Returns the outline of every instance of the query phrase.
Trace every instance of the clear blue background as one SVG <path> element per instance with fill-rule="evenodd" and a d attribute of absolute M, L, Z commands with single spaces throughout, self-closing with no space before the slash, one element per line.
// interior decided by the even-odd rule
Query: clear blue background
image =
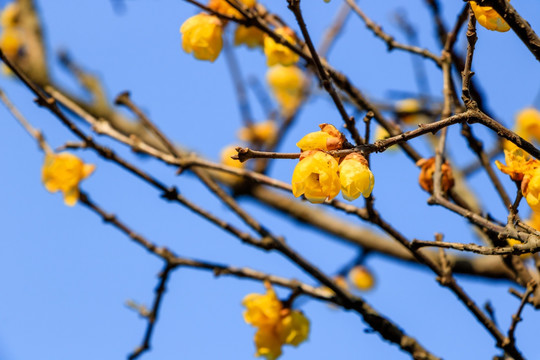
<path fill-rule="evenodd" d="M 147 323 L 124 305 L 127 299 L 150 305 L 162 264 L 82 206 L 65 207 L 60 194 L 49 194 L 39 181 L 43 156 L 33 141 L 0 106 L 0 287 L 0 360 L 120 359 L 139 345 Z M 59 67 L 54 52 L 65 48 L 87 69 L 97 71 L 111 97 L 126 89 L 151 117 L 175 141 L 215 160 L 223 146 L 236 142 L 235 134 L 241 123 L 233 89 L 223 55 L 213 64 L 197 61 L 182 51 L 179 26 L 198 10 L 180 0 L 126 1 L 124 11 L 116 12 L 110 1 L 39 1 L 54 77 L 74 90 L 77 84 Z M 88 152 L 78 154 L 88 162 L 97 164 L 97 171 L 81 185 L 95 201 L 153 241 L 168 246 L 181 255 L 252 268 L 313 283 L 311 279 L 277 254 L 264 253 L 246 246 L 178 205 L 165 203 L 154 189 Z M 261 283 L 224 277 L 216 279 L 209 273 L 181 268 L 171 278 L 152 342 L 153 349 L 143 359 L 252 359 L 254 329 L 243 322 L 241 300 L 247 293 L 264 291 Z M 362 296 L 435 354 L 448 359 L 487 359 L 498 353 L 491 338 L 449 291 L 440 287 L 429 272 L 373 254 L 366 263 L 377 276 L 377 288 Z M 418 169 L 400 153 L 388 152 L 372 157 L 377 208 L 409 238 L 432 239 L 434 232 L 442 232 L 449 241 L 472 242 L 475 237 L 462 219 L 447 211 L 426 205 L 427 195 L 417 188 Z M 488 108 L 507 126 L 512 126 L 515 112 L 532 104 L 540 86 L 540 66 L 513 33 L 497 33 L 480 29 L 473 69 L 486 95 Z M 345 73 L 374 100 L 388 98 L 389 90 L 417 92 L 409 54 L 387 50 L 353 14 L 329 57 L 331 64 Z M 310 340 L 297 348 L 284 347 L 284 359 L 407 359 L 407 355 L 375 334 L 365 333 L 366 327 L 356 314 L 332 309 L 316 300 L 298 303 L 312 321 Z M 357 255 L 355 249 L 317 231 L 295 223 L 250 201 L 241 201 L 265 226 L 278 230 L 292 246 L 330 275 Z M 399 40 L 404 40 L 393 20 L 393 12 L 401 7 L 419 30 L 421 44 L 439 54 L 429 13 L 421 0 L 383 2 L 360 1 L 361 9 Z M 120 145 L 117 151 L 169 184 L 176 184 L 184 195 L 241 227 L 241 223 L 188 174 L 176 178 L 170 168 L 149 159 L 141 159 Z M 0 84 L 28 119 L 43 131 L 54 148 L 75 138 L 52 117 L 34 105 L 29 91 L 14 80 L 2 77 Z M 506 332 L 519 301 L 507 293 L 509 283 L 459 277 L 460 282 L 479 305 L 492 302 L 500 327 Z M 316 130 L 319 123 L 328 122 L 341 127 L 341 120 L 327 97 L 319 91 L 285 139 L 282 151 L 296 151 L 294 144 L 304 133 Z M 314 39 L 319 40 L 342 2 L 303 1 L 306 21 Z M 518 346 L 530 360 L 540 358 L 536 344 L 540 315 L 527 306 L 517 330 Z M 506 219 L 506 211 L 482 173 L 470 178 L 470 186 L 479 192 L 482 204 L 501 220 Z M 264 83 L 265 59 L 261 52 L 239 49 L 237 53 L 245 77 L 254 76 Z M 458 127 L 450 130 L 450 148 L 460 166 L 474 160 L 460 137 Z M 536 30 L 540 29 L 540 3 L 533 0 L 512 1 Z M 285 160 L 274 164 L 271 175 L 288 182 L 295 162 Z M 441 73 L 426 60 L 433 97 L 441 96 Z M 444 1 L 442 12 L 450 27 L 464 2 Z M 264 1 L 265 6 L 282 15 L 288 24 L 295 24 L 283 1 Z M 423 139 L 411 142 L 427 157 L 431 152 Z M 474 130 L 488 142 L 494 137 L 476 125 Z M 252 95 L 249 97 L 259 120 L 265 118 Z M 466 46 L 462 32 L 456 48 L 463 50 Z M 513 185 L 504 177 L 505 184 L 510 191 Z M 99 141 L 112 145 L 106 138 Z"/>

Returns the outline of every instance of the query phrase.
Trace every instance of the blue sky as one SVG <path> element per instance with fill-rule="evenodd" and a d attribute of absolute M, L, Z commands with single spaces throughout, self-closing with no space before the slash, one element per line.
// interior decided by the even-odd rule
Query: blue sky
<path fill-rule="evenodd" d="M 121 359 L 140 343 L 146 323 L 123 304 L 129 299 L 150 305 L 162 264 L 82 206 L 65 207 L 60 194 L 49 194 L 39 181 L 43 156 L 23 129 L 0 106 L 0 222 L 1 226 L 0 277 L 4 295 L 0 297 L 0 360 L 52 359 Z M 78 63 L 98 74 L 111 98 L 127 89 L 160 128 L 176 142 L 216 160 L 221 148 L 236 141 L 236 130 L 242 125 L 233 88 L 223 55 L 213 64 L 198 61 L 181 50 L 180 24 L 198 11 L 181 0 L 126 0 L 124 12 L 116 13 L 110 1 L 37 1 L 45 26 L 50 60 L 54 77 L 73 90 L 77 85 L 59 66 L 54 53 L 66 48 Z M 313 283 L 311 279 L 276 253 L 264 253 L 244 245 L 183 208 L 163 201 L 155 190 L 89 151 L 78 153 L 86 161 L 97 165 L 97 171 L 81 185 L 99 205 L 114 213 L 140 233 L 182 255 L 256 269 Z M 180 268 L 170 280 L 150 351 L 143 359 L 252 359 L 254 329 L 243 322 L 241 300 L 247 293 L 264 291 L 261 283 L 231 278 L 215 278 L 209 273 Z M 361 295 L 434 353 L 447 359 L 489 358 L 498 353 L 491 338 L 449 291 L 440 287 L 429 272 L 373 254 L 366 262 L 378 278 L 375 290 Z M 376 178 L 374 193 L 380 212 L 409 238 L 432 239 L 435 232 L 443 232 L 449 241 L 474 242 L 474 235 L 462 219 L 443 209 L 428 206 L 417 184 L 418 169 L 400 153 L 388 152 L 372 157 L 372 169 Z M 511 127 L 516 112 L 532 104 L 539 90 L 540 66 L 513 32 L 497 33 L 479 29 L 473 69 L 486 96 L 488 108 L 503 123 Z M 417 92 L 409 55 L 395 51 L 387 54 L 386 46 L 371 34 L 354 15 L 328 58 L 332 65 L 346 73 L 372 100 L 387 99 L 391 91 Z M 373 358 L 404 359 L 408 356 L 376 334 L 366 333 L 366 326 L 355 313 L 335 310 L 317 301 L 301 301 L 301 308 L 313 323 L 309 341 L 297 348 L 285 347 L 283 359 Z M 242 204 L 268 227 L 279 230 L 293 247 L 330 274 L 357 255 L 355 249 L 320 232 L 291 221 L 246 199 Z M 178 177 L 161 163 L 140 157 L 102 137 L 98 139 L 168 184 L 176 184 L 185 196 L 242 228 L 243 224 L 188 174 Z M 391 18 L 396 9 L 402 8 L 418 28 L 421 45 L 439 53 L 429 13 L 421 0 L 384 2 L 358 2 L 365 12 L 400 41 L 405 40 Z M 57 120 L 35 105 L 29 91 L 14 80 L 1 77 L 0 85 L 34 126 L 42 129 L 53 148 L 75 139 Z M 519 301 L 507 293 L 508 283 L 457 277 L 478 304 L 492 302 L 501 329 L 506 330 Z M 320 92 L 309 103 L 285 139 L 281 151 L 297 151 L 294 145 L 306 132 L 315 131 L 321 122 L 343 125 L 329 98 Z M 303 1 L 306 21 L 314 39 L 320 39 L 341 2 Z M 531 359 L 537 352 L 535 344 L 539 315 L 527 306 L 517 332 L 518 346 Z M 506 212 L 482 173 L 468 179 L 491 214 L 504 221 Z M 255 76 L 263 83 L 266 64 L 261 51 L 237 50 L 243 76 Z M 451 129 L 449 147 L 459 166 L 474 160 L 456 129 Z M 537 31 L 540 27 L 540 2 L 515 0 L 515 5 Z M 296 162 L 286 160 L 274 163 L 271 175 L 288 182 Z M 431 63 L 425 62 L 433 97 L 441 97 L 441 74 Z M 290 24 L 296 24 L 284 1 L 262 1 Z M 443 3 L 443 15 L 448 24 L 452 24 L 463 3 L 456 0 Z M 423 139 L 411 142 L 427 157 L 431 150 Z M 474 130 L 489 144 L 494 137 L 476 125 Z M 257 119 L 265 119 L 252 94 L 249 94 Z M 463 32 L 456 48 L 465 49 Z M 508 190 L 513 185 L 504 177 Z M 284 298 L 288 291 L 278 291 Z"/>

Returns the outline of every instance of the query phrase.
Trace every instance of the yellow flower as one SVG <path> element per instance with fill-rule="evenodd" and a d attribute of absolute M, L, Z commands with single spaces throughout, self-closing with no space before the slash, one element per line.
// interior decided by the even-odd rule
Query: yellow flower
<path fill-rule="evenodd" d="M 180 29 L 182 36 L 182 44 L 183 48 L 186 53 L 192 53 L 196 59 L 203 60 L 215 61 L 219 55 L 223 45 L 222 34 L 223 36 L 223 24 L 219 18 L 203 13 L 201 13 L 186 20 L 182 25 Z"/>
<path fill-rule="evenodd" d="M 221 14 L 232 17 L 238 18 L 242 17 L 241 13 L 224 0 L 210 0 L 208 4 L 209 8 Z M 256 0 L 238 0 L 242 3 L 249 8 L 253 8 L 256 4 Z"/>
<path fill-rule="evenodd" d="M 347 200 L 350 201 L 357 199 L 361 194 L 367 198 L 372 192 L 374 185 L 374 177 L 368 166 L 366 159 L 360 153 L 351 153 L 345 157 L 339 166 L 339 175 L 343 197 Z"/>
<path fill-rule="evenodd" d="M 249 127 L 244 127 L 239 130 L 238 134 L 238 138 L 243 141 L 254 143 L 266 144 L 274 141 L 278 130 L 275 121 L 271 120 L 268 120 L 263 122 L 257 123 Z"/>
<path fill-rule="evenodd" d="M 540 143 L 540 111 L 534 108 L 530 107 L 531 108 L 526 108 L 520 111 L 516 116 L 515 132 L 520 136 L 529 141 L 533 139 Z"/>
<path fill-rule="evenodd" d="M 242 305 L 246 307 L 246 311 L 243 313 L 244 319 L 248 324 L 258 327 L 269 326 L 275 325 L 280 318 L 280 313 L 282 309 L 282 304 L 275 292 L 269 283 L 264 283 L 267 290 L 267 294 L 249 294 L 242 300 Z"/>
<path fill-rule="evenodd" d="M 9 27 L 13 27 L 16 25 L 18 18 L 17 20 L 19 13 L 19 6 L 17 2 L 13 2 L 8 4 L 7 4 L 0 14 L 0 26 L 7 28 Z"/>
<path fill-rule="evenodd" d="M 5 28 L 0 37 L 0 47 L 7 57 L 14 58 L 18 54 L 20 49 L 22 45 L 21 37 L 19 33 L 16 29 L 12 28 Z"/>
<path fill-rule="evenodd" d="M 286 46 L 281 44 L 276 43 L 269 35 L 265 35 L 264 42 L 264 52 L 267 58 L 267 65 L 272 66 L 278 64 L 286 66 L 292 65 L 299 61 L 299 55 L 298 55 Z M 275 33 L 282 36 L 286 41 L 293 45 L 296 45 L 296 41 L 295 34 L 293 30 L 287 27 L 281 27 L 276 29 L 275 28 Z"/>
<path fill-rule="evenodd" d="M 258 328 L 254 338 L 257 351 L 255 357 L 263 356 L 268 360 L 276 360 L 282 353 L 282 346 L 286 344 L 297 346 L 308 338 L 310 324 L 308 319 L 299 311 L 283 307 L 283 303 L 278 299 L 273 289 L 269 283 L 265 281 L 265 286 L 267 290 L 266 294 L 250 294 L 245 297 L 242 303 L 246 308 L 244 315 L 244 320 L 248 323 Z"/>
<path fill-rule="evenodd" d="M 302 138 L 296 145 L 303 151 L 312 150 L 322 150 L 327 151 L 341 149 L 343 144 L 346 140 L 344 135 L 332 125 L 323 123 L 319 125 L 321 130 L 316 132 L 309 133 Z"/>
<path fill-rule="evenodd" d="M 250 48 L 262 47 L 264 40 L 264 34 L 261 30 L 254 26 L 248 27 L 239 24 L 235 31 L 234 38 L 234 45 L 238 46 L 244 44 Z"/>
<path fill-rule="evenodd" d="M 507 23 L 492 7 L 488 6 L 480 6 L 474 1 L 470 1 L 471 8 L 474 12 L 475 16 L 480 24 L 489 30 L 504 32 L 509 31 L 510 27 Z"/>
<path fill-rule="evenodd" d="M 288 66 L 276 65 L 268 69 L 267 76 L 267 81 L 271 89 L 274 96 L 282 109 L 282 112 L 286 115 L 293 113 L 300 104 L 303 98 L 304 86 L 306 79 L 304 73 L 297 66 Z"/>
<path fill-rule="evenodd" d="M 422 109 L 421 103 L 417 99 L 411 98 L 401 100 L 396 103 L 395 108 L 396 113 L 403 123 L 408 124 L 416 124 L 429 122 L 429 118 L 425 115 L 421 113 Z"/>
<path fill-rule="evenodd" d="M 62 191 L 66 205 L 71 206 L 75 205 L 79 197 L 79 183 L 90 175 L 94 171 L 95 166 L 90 164 L 86 164 L 76 156 L 69 153 L 62 153 L 56 154 L 47 152 L 42 170 L 42 181 L 44 185 L 49 192 L 53 192 Z"/>
<path fill-rule="evenodd" d="M 235 145 L 231 145 L 226 147 L 221 151 L 220 156 L 220 162 L 225 165 L 236 168 L 242 168 L 246 165 L 238 160 L 236 160 L 231 158 L 232 156 L 237 154 L 236 147 Z M 242 178 L 240 176 L 233 174 L 220 171 L 212 172 L 217 179 L 224 183 L 233 185 L 238 182 Z"/>
<path fill-rule="evenodd" d="M 521 185 L 522 192 L 527 202 L 533 211 L 540 211 L 540 168 L 535 168 L 534 171 L 527 173 L 523 179 L 522 186 Z"/>
<path fill-rule="evenodd" d="M 436 158 L 432 157 L 428 159 L 421 159 L 415 164 L 422 168 L 419 177 L 419 183 L 422 188 L 429 193 L 433 193 L 434 187 L 434 183 L 433 178 L 435 171 L 435 159 Z M 454 185 L 454 179 L 452 170 L 449 163 L 446 160 L 441 167 L 442 174 L 441 181 L 441 187 L 443 192 L 449 191 Z"/>
<path fill-rule="evenodd" d="M 373 274 L 366 268 L 362 266 L 358 265 L 358 266 L 353 267 L 350 271 L 348 275 L 350 281 L 358 290 L 365 291 L 372 289 L 374 287 L 375 281 Z"/>
<path fill-rule="evenodd" d="M 293 310 L 291 311 L 283 311 L 286 315 L 282 317 L 278 327 L 278 332 L 283 342 L 290 345 L 297 346 L 308 338 L 310 326 L 310 322 L 303 314 L 303 313 L 297 310 Z"/>
<path fill-rule="evenodd" d="M 255 356 L 258 357 L 264 356 L 268 360 L 274 360 L 281 356 L 282 352 L 282 347 L 283 343 L 280 337 L 280 334 L 277 333 L 275 326 L 263 326 L 258 328 L 254 338 L 255 345 L 257 350 Z"/>
<path fill-rule="evenodd" d="M 495 163 L 499 170 L 504 173 L 509 175 L 513 181 L 522 181 L 525 175 L 534 171 L 540 165 L 539 161 L 534 159 L 530 159 L 528 155 L 521 149 L 516 147 L 511 150 L 504 150 L 506 166 L 497 160 Z"/>
<path fill-rule="evenodd" d="M 310 150 L 302 153 L 299 163 L 295 167 L 292 178 L 292 188 L 294 196 L 298 197 L 304 194 L 307 200 L 313 203 L 323 203 L 326 199 L 331 200 L 340 192 L 340 183 L 338 173 L 339 166 L 336 160 L 332 156 L 321 151 Z"/>

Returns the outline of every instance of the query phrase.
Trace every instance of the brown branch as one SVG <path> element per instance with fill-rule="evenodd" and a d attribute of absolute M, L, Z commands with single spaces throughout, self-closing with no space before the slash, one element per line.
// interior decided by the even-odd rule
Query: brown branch
<path fill-rule="evenodd" d="M 426 247 L 427 246 L 445 248 L 476 253 L 483 255 L 517 255 L 540 252 L 540 241 L 538 237 L 531 238 L 528 243 L 518 244 L 512 246 L 490 247 L 475 244 L 471 243 L 469 244 L 446 242 L 438 242 L 418 240 L 413 240 L 412 246 L 416 248 Z"/>
<path fill-rule="evenodd" d="M 1 88 L 0 91 L 0 100 L 5 106 L 15 119 L 21 124 L 28 134 L 36 140 L 41 150 L 47 153 L 51 153 L 52 150 L 46 141 L 42 132 L 32 127 L 31 125 L 22 114 L 9 99 L 5 93 Z"/>
<path fill-rule="evenodd" d="M 332 83 L 332 81 L 322 64 L 319 56 L 314 46 L 306 26 L 300 7 L 300 0 L 288 0 L 288 7 L 293 13 L 296 19 L 311 55 L 311 58 L 316 67 L 318 76 L 321 83 L 324 88 L 330 95 L 344 122 L 354 141 L 358 145 L 363 144 L 364 142 L 357 130 L 354 119 L 353 117 L 349 117 Z"/>
<path fill-rule="evenodd" d="M 353 10 L 362 20 L 365 24 L 368 29 L 372 31 L 374 35 L 375 35 L 384 41 L 387 45 L 388 51 L 395 49 L 399 49 L 414 54 L 419 55 L 427 59 L 434 61 L 436 65 L 440 67 L 442 62 L 440 57 L 439 57 L 428 50 L 416 46 L 412 46 L 400 43 L 396 41 L 394 37 L 384 32 L 381 26 L 377 24 L 368 17 L 359 7 L 353 0 L 346 0 L 347 3 Z"/>
<path fill-rule="evenodd" d="M 515 331 L 519 322 L 522 321 L 521 314 L 530 296 L 534 291 L 537 284 L 534 282 L 528 282 L 526 290 L 523 295 L 518 309 L 514 315 L 512 315 L 512 321 L 508 331 L 507 339 L 510 344 L 515 344 Z"/>
<path fill-rule="evenodd" d="M 147 317 L 148 322 L 146 331 L 141 345 L 134 350 L 128 357 L 129 360 L 133 360 L 137 358 L 145 352 L 151 349 L 151 339 L 153 332 L 154 326 L 157 320 L 159 313 L 160 306 L 166 289 L 166 284 L 172 271 L 176 267 L 167 264 L 162 272 L 160 273 L 158 285 L 155 291 L 155 296 L 152 308 L 150 312 Z"/>
<path fill-rule="evenodd" d="M 476 30 L 476 19 L 472 8 L 469 8 L 469 21 L 468 28 L 466 34 L 467 39 L 468 43 L 467 52 L 464 69 L 462 73 L 462 99 L 468 109 L 476 107 L 476 103 L 473 100 L 471 96 L 470 89 L 471 77 L 475 74 L 471 72 L 471 68 L 472 64 L 473 56 L 477 39 Z"/>
<path fill-rule="evenodd" d="M 520 15 L 508 1 L 504 0 L 478 0 L 477 3 L 481 6 L 491 6 L 509 25 L 516 34 L 528 48 L 538 61 L 540 61 L 540 39 L 526 20 L 520 16 Z"/>

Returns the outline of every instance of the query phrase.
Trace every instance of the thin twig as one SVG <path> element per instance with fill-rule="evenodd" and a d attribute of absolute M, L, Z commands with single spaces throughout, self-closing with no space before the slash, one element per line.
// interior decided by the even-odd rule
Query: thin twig
<path fill-rule="evenodd" d="M 527 286 L 525 293 L 523 295 L 518 309 L 514 315 L 512 315 L 512 321 L 508 331 L 507 339 L 510 344 L 515 344 L 515 331 L 519 322 L 522 321 L 521 314 L 530 296 L 534 291 L 536 286 L 536 282 L 530 282 Z"/>
<path fill-rule="evenodd" d="M 166 284 L 172 271 L 176 267 L 166 263 L 164 270 L 160 273 L 159 277 L 159 281 L 155 291 L 155 296 L 152 308 L 150 312 L 147 317 L 148 322 L 144 337 L 141 345 L 134 350 L 128 357 L 129 360 L 133 360 L 137 358 L 145 352 L 151 349 L 151 340 L 155 324 L 157 320 L 159 313 L 160 306 L 162 302 L 163 296 L 166 290 Z"/>
<path fill-rule="evenodd" d="M 359 134 L 353 117 L 349 117 L 332 83 L 332 81 L 322 64 L 319 56 L 314 46 L 310 36 L 300 8 L 300 0 L 288 0 L 288 7 L 293 13 L 297 21 L 307 46 L 310 52 L 313 61 L 316 67 L 318 76 L 322 85 L 331 97 L 354 141 L 358 145 L 365 143 Z"/>

